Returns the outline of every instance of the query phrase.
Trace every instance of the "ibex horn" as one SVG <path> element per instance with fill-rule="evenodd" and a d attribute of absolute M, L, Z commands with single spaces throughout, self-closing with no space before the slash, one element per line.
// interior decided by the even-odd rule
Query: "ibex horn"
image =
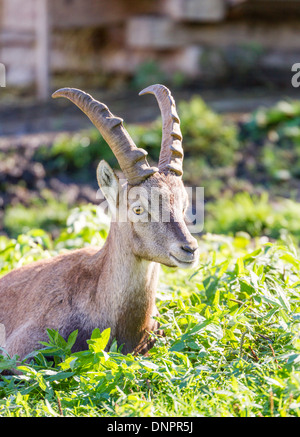
<path fill-rule="evenodd" d="M 137 148 L 130 136 L 124 127 L 122 119 L 114 116 L 104 104 L 97 101 L 88 94 L 78 89 L 64 88 L 53 93 L 52 98 L 63 97 L 67 98 L 80 108 L 89 118 L 99 131 L 112 150 L 117 159 L 126 179 L 130 185 L 137 185 L 159 170 L 155 167 L 150 167 L 146 159 L 147 152 L 143 149 Z"/>
<path fill-rule="evenodd" d="M 154 94 L 158 102 L 162 117 L 162 141 L 158 167 L 160 171 L 170 170 L 174 172 L 179 176 L 182 176 L 183 172 L 182 166 L 184 153 L 183 154 L 182 141 L 182 136 L 180 128 L 180 120 L 176 110 L 175 102 L 168 88 L 160 84 L 156 84 L 148 87 L 141 91 L 138 95 L 150 94 Z"/>

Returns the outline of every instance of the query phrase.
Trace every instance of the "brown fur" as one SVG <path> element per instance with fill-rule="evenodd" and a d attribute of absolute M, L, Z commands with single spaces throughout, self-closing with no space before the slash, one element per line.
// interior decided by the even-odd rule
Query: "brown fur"
<path fill-rule="evenodd" d="M 46 328 L 57 329 L 63 337 L 67 338 L 72 331 L 78 329 L 78 336 L 73 352 L 87 348 L 87 342 L 94 328 L 104 329 L 111 328 L 111 342 L 115 337 L 119 346 L 123 344 L 122 352 L 145 353 L 154 344 L 149 339 L 149 332 L 158 329 L 158 324 L 153 318 L 157 313 L 155 298 L 160 263 L 176 267 L 177 263 L 170 255 L 170 250 L 181 258 L 191 256 L 181 251 L 182 244 L 196 244 L 186 227 L 183 216 L 183 205 L 186 196 L 181 179 L 173 175 L 156 174 L 145 181 L 143 185 L 148 191 L 154 186 L 160 186 L 169 191 L 173 200 L 170 204 L 170 216 L 179 220 L 168 223 L 127 223 L 113 222 L 103 249 L 87 248 L 71 251 L 50 259 L 44 260 L 16 269 L 0 279 L 0 323 L 4 323 L 6 330 L 6 349 L 10 355 L 18 354 L 21 359 L 39 346 L 39 342 L 47 339 Z M 178 190 L 182 193 L 177 202 L 174 195 Z M 128 201 L 128 209 L 132 202 Z"/>

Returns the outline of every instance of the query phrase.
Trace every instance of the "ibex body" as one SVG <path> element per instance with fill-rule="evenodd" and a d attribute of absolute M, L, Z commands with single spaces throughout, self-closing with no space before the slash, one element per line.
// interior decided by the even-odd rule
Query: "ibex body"
<path fill-rule="evenodd" d="M 111 341 L 116 338 L 118 345 L 123 345 L 122 353 L 146 353 L 152 345 L 148 332 L 157 330 L 155 298 L 160 264 L 176 267 L 191 267 L 196 263 L 197 243 L 188 230 L 184 218 L 188 200 L 182 181 L 182 140 L 174 101 L 168 89 L 160 84 L 148 88 L 143 92 L 155 94 L 162 112 L 163 126 L 162 144 L 158 168 L 149 166 L 145 151 L 137 148 L 125 129 L 120 118 L 114 117 L 107 107 L 80 90 L 64 89 L 54 93 L 54 97 L 67 97 L 77 105 L 93 122 L 112 149 L 124 174 L 126 182 L 121 186 L 117 177 L 107 163 L 101 161 L 97 170 L 98 182 L 116 218 L 120 210 L 121 200 L 125 198 L 125 209 L 129 220 L 113 220 L 106 242 L 102 249 L 86 248 L 65 253 L 51 259 L 39 261 L 12 271 L 0 279 L 0 322 L 6 326 L 6 350 L 11 355 L 17 354 L 21 359 L 39 346 L 39 342 L 47 338 L 46 328 L 57 329 L 64 338 L 78 328 L 78 336 L 72 351 L 85 350 L 93 329 L 111 328 Z M 169 198 L 168 205 L 164 204 L 169 220 L 163 220 L 158 209 L 149 200 L 154 187 Z M 141 195 L 135 196 L 135 188 L 141 189 Z"/>

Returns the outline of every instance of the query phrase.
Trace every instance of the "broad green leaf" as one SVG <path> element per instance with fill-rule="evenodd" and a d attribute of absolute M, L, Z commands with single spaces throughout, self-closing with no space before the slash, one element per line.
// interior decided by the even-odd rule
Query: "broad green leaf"
<path fill-rule="evenodd" d="M 86 340 L 92 350 L 96 353 L 103 351 L 106 347 L 109 341 L 110 337 L 110 333 L 111 331 L 109 327 L 105 330 L 101 332 L 97 327 L 93 332 L 90 340 Z"/>

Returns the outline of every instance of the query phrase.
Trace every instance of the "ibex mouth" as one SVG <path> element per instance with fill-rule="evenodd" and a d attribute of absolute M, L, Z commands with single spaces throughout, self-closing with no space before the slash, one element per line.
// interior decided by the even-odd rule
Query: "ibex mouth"
<path fill-rule="evenodd" d="M 194 257 L 190 260 L 184 260 L 180 259 L 175 256 L 171 254 L 170 253 L 170 258 L 176 262 L 176 266 L 181 267 L 187 267 L 185 268 L 191 267 L 195 265 L 197 261 L 198 260 Z"/>

